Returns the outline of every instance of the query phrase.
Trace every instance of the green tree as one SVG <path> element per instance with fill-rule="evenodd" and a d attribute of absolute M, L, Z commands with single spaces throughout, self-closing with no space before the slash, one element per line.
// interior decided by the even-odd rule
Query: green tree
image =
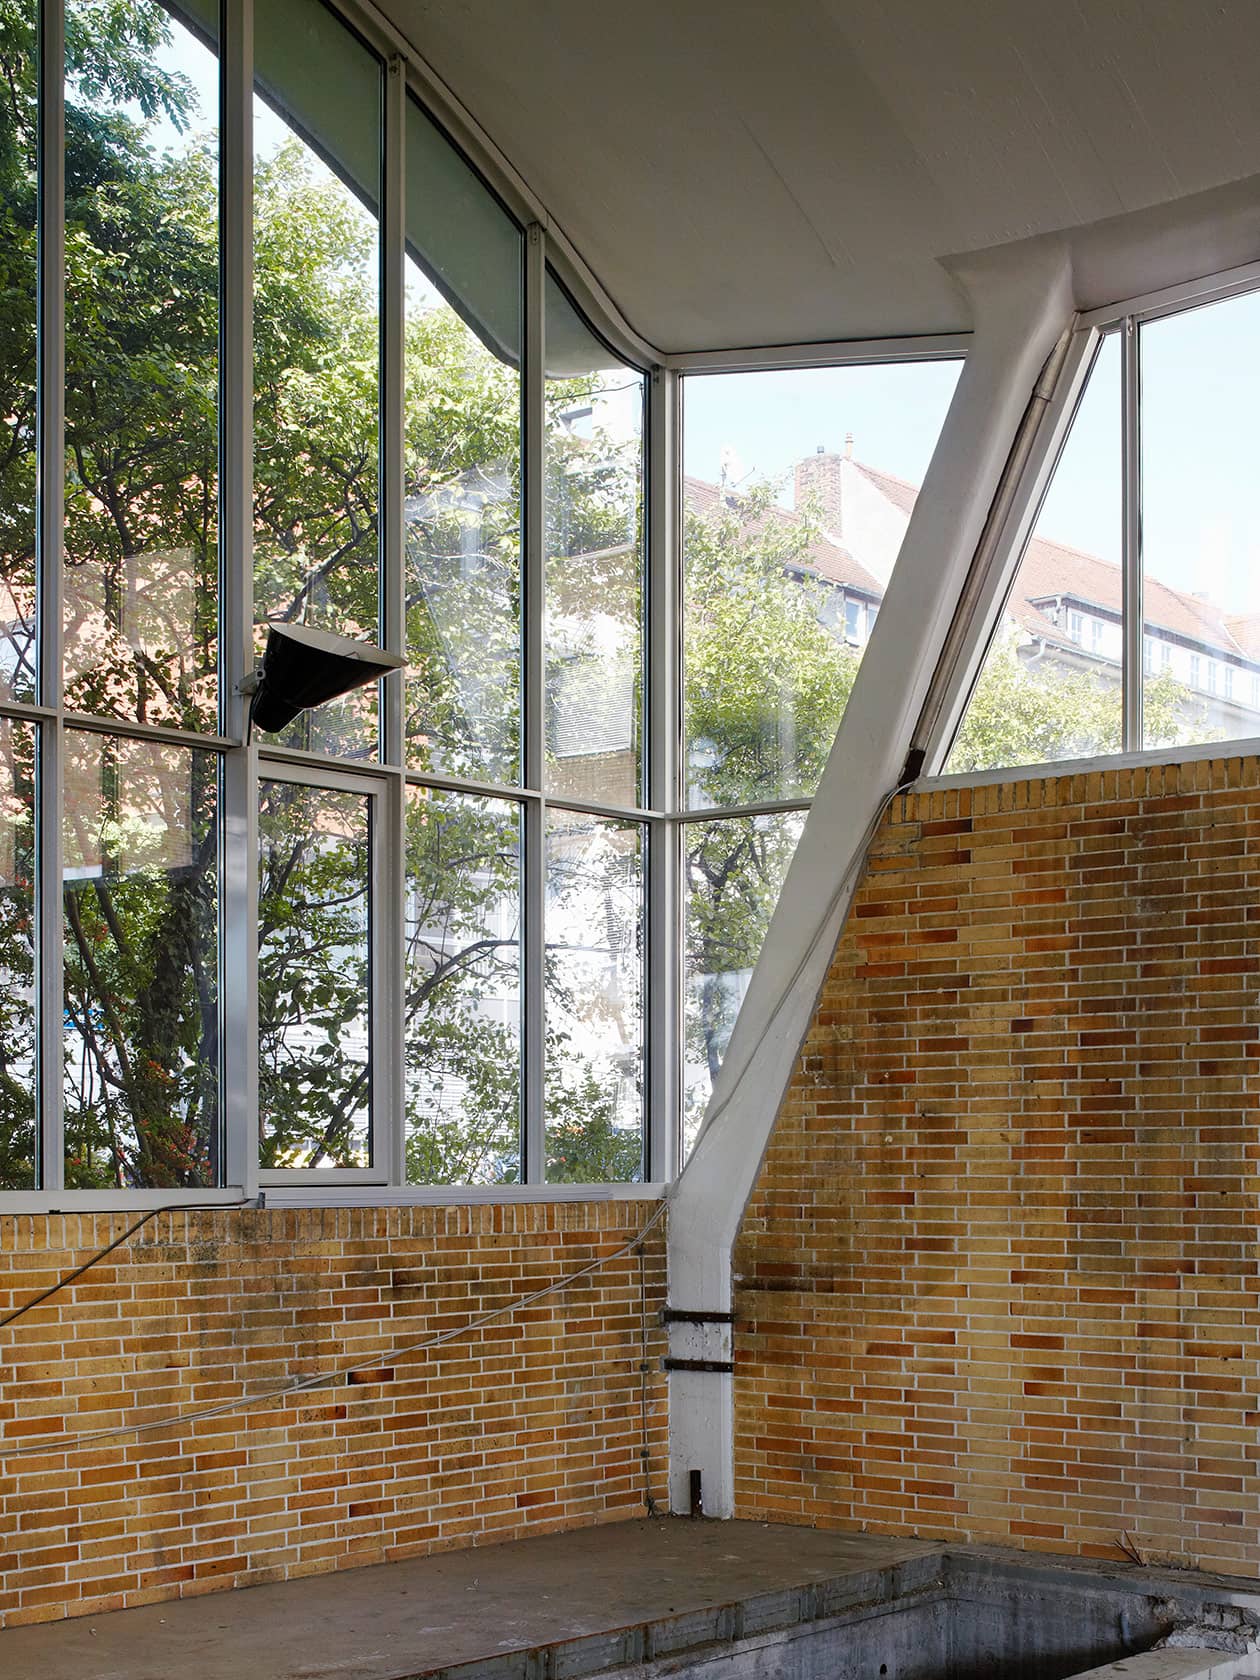
<path fill-rule="evenodd" d="M 1116 753 L 1122 749 L 1121 697 L 1117 678 L 1084 668 L 1074 669 L 1060 660 L 1034 659 L 1021 652 L 1019 631 L 1009 622 L 1002 627 L 986 659 L 949 758 L 948 770 L 961 774 L 993 768 L 1064 761 Z M 1187 724 L 1202 708 L 1170 673 L 1146 678 L 1143 696 L 1144 730 L 1150 745 L 1172 744 L 1182 736 Z"/>

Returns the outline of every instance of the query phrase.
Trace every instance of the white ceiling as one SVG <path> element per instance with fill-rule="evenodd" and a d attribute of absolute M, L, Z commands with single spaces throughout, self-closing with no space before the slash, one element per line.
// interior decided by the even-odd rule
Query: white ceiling
<path fill-rule="evenodd" d="M 1260 171 L 1260 0 L 722 0 L 382 0 L 383 7 L 521 174 L 638 332 L 662 350 L 675 351 L 960 329 L 969 325 L 964 297 L 936 259 L 1167 202 Z"/>

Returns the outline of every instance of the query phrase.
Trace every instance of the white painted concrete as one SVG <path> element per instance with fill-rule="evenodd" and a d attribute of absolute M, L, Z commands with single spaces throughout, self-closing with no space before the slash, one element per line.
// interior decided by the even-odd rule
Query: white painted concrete
<path fill-rule="evenodd" d="M 920 0 L 688 0 L 640 0 L 637 5 L 550 0 L 514 7 L 497 0 L 377 0 L 488 132 L 642 335 L 664 351 L 956 330 L 970 325 L 969 303 L 937 258 L 1112 218 L 1242 180 L 1260 158 L 1260 110 L 1251 69 L 1260 57 L 1260 8 L 1251 0 L 1097 0 L 1065 7 L 1015 0 L 999 6 Z"/>
<path fill-rule="evenodd" d="M 869 833 L 896 781 L 1010 446 L 1045 359 L 1072 317 L 1067 252 L 1046 245 L 1031 254 L 980 262 L 965 276 L 976 307 L 978 328 L 859 675 L 735 1028 L 699 1140 L 676 1188 L 670 1219 L 670 1292 L 681 1307 L 730 1310 L 731 1246 L 838 936 Z M 733 1512 L 732 1381 L 728 1375 L 677 1371 L 671 1375 L 671 1496 L 676 1510 L 687 1509 L 689 1472 L 701 1470 L 706 1514 L 727 1517 Z M 676 1357 L 704 1358 L 696 1332 L 676 1325 L 671 1339 Z"/>

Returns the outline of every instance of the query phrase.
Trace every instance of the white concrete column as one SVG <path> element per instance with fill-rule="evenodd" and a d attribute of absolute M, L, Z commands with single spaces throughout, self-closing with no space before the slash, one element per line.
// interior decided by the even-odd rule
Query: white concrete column
<path fill-rule="evenodd" d="M 1070 265 L 1065 245 L 1051 239 L 957 263 L 954 272 L 969 294 L 976 326 L 974 339 L 862 665 L 741 1009 L 695 1150 L 674 1191 L 669 1222 L 669 1292 L 675 1309 L 726 1313 L 732 1306 L 731 1247 L 840 933 L 870 827 L 902 771 L 913 732 L 1016 433 L 1041 369 L 1073 315 Z M 700 1471 L 705 1515 L 733 1515 L 733 1380 L 721 1371 L 681 1370 L 670 1374 L 671 1506 L 676 1512 L 690 1509 L 692 1472 Z M 719 1364 L 729 1358 L 730 1332 L 724 1325 L 673 1323 L 672 1357 Z"/>

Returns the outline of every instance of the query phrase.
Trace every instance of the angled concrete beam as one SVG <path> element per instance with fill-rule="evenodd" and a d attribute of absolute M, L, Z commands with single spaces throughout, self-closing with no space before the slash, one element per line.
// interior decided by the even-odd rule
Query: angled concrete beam
<path fill-rule="evenodd" d="M 1009 453 L 1044 364 L 1074 317 L 1070 262 L 1065 243 L 1050 239 L 956 263 L 953 270 L 970 297 L 977 329 L 872 636 L 728 1047 L 699 1139 L 673 1194 L 669 1225 L 670 1300 L 676 1308 L 723 1313 L 732 1307 L 732 1245 L 838 939 L 870 835 L 899 776 Z M 673 1323 L 670 1355 L 700 1367 L 670 1373 L 671 1503 L 676 1512 L 692 1509 L 696 1471 L 705 1515 L 726 1517 L 733 1513 L 733 1380 L 728 1371 L 731 1329 L 721 1323 Z"/>

